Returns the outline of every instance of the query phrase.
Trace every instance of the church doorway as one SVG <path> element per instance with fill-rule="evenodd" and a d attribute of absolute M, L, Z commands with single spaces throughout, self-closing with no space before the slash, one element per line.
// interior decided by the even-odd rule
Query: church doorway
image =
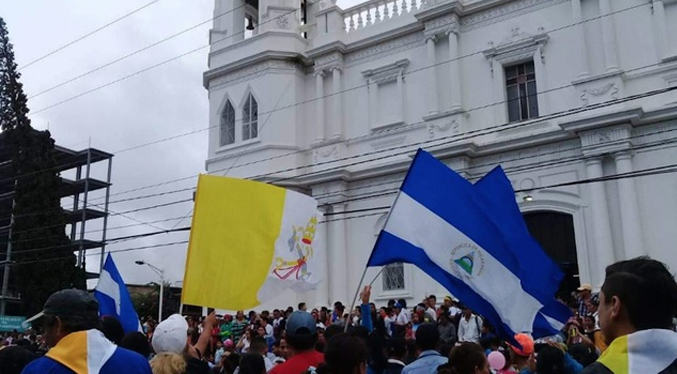
<path fill-rule="evenodd" d="M 536 211 L 523 214 L 524 219 L 531 234 L 537 241 L 548 255 L 558 264 L 563 271 L 565 275 L 561 283 L 557 296 L 561 297 L 565 300 L 569 299 L 572 292 L 576 290 L 580 285 L 579 278 L 579 273 L 573 216 L 570 214 L 551 211 Z"/>

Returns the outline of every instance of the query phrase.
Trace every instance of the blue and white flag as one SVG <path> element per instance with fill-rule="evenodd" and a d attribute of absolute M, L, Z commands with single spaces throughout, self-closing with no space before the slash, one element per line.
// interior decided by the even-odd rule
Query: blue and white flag
<path fill-rule="evenodd" d="M 419 150 L 400 189 L 385 226 L 380 234 L 367 266 L 380 266 L 395 262 L 407 262 L 415 265 L 441 284 L 471 308 L 489 320 L 503 339 L 512 340 L 516 332 L 531 332 L 536 337 L 555 334 L 557 330 L 544 314 L 544 304 L 560 310 L 534 289 L 542 285 L 546 289 L 556 289 L 558 284 L 552 285 L 556 278 L 551 276 L 525 287 L 525 282 L 535 282 L 534 277 L 528 277 L 523 270 L 552 265 L 541 256 L 530 258 L 519 252 L 519 237 L 506 239 L 502 223 L 510 227 L 510 220 L 523 219 L 510 213 L 493 215 L 497 201 L 486 199 L 485 194 L 492 193 L 493 183 L 484 182 L 477 188 L 426 152 Z M 509 197 L 514 205 L 514 193 Z M 556 302 L 551 294 L 552 302 Z"/>
<path fill-rule="evenodd" d="M 100 275 L 98 283 L 95 289 L 94 294 L 99 303 L 99 312 L 101 316 L 115 316 L 121 323 L 125 333 L 133 332 L 142 330 L 138 316 L 135 310 L 126 286 L 119 273 L 111 255 L 109 253 Z"/>
<path fill-rule="evenodd" d="M 558 265 L 548 256 L 535 239 L 531 236 L 514 197 L 514 192 L 511 182 L 501 167 L 497 166 L 485 176 L 475 183 L 475 190 L 482 197 L 476 201 L 482 204 L 485 211 L 490 212 L 489 217 L 496 223 L 507 243 L 512 249 L 513 253 L 520 253 L 515 264 L 507 264 L 511 271 L 519 274 L 524 290 L 540 301 L 544 306 L 540 312 L 547 322 L 544 326 L 539 324 L 543 320 L 537 319 L 535 324 L 533 334 L 540 336 L 546 334 L 554 329 L 560 330 L 572 314 L 568 307 L 554 298 L 564 274 Z"/>

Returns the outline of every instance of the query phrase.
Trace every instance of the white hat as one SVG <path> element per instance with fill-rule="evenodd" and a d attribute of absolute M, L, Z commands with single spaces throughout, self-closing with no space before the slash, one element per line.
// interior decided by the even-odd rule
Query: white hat
<path fill-rule="evenodd" d="M 185 319 L 180 314 L 174 314 L 156 326 L 152 339 L 152 345 L 156 354 L 163 353 L 182 353 L 186 347 L 188 339 L 188 329 L 189 327 Z"/>

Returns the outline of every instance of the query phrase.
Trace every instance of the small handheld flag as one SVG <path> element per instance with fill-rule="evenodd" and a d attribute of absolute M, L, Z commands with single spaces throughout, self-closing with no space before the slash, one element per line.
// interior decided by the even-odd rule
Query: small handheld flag
<path fill-rule="evenodd" d="M 138 316 L 136 312 L 125 284 L 113 260 L 112 256 L 108 254 L 99 278 L 99 280 L 94 292 L 95 297 L 99 303 L 99 312 L 102 317 L 107 315 L 116 317 L 121 323 L 125 333 L 133 332 L 142 330 Z"/>

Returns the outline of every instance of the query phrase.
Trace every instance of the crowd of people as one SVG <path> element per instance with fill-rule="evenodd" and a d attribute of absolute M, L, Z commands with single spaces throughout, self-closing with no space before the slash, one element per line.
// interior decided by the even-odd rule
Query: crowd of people
<path fill-rule="evenodd" d="M 582 285 L 569 305 L 573 315 L 559 334 L 535 340 L 528 334 L 520 333 L 507 341 L 500 338 L 488 322 L 449 296 L 439 301 L 433 294 L 410 308 L 405 300 L 392 300 L 379 309 L 371 300 L 371 288 L 366 286 L 360 296 L 360 305 L 351 312 L 339 301 L 331 309 L 323 307 L 309 310 L 305 303 L 283 309 L 220 316 L 212 313 L 203 318 L 186 317 L 176 314 L 158 323 L 148 317 L 142 321 L 143 332 L 124 333 L 120 324 L 114 317 L 98 316 L 97 302 L 85 291 L 65 290 L 53 294 L 45 304 L 41 333 L 31 330 L 21 334 L 15 332 L 3 336 L 4 345 L 0 350 L 0 372 L 10 374 L 56 373 L 252 374 L 516 374 L 677 373 L 677 335 L 674 331 L 677 308 L 677 283 L 664 264 L 646 257 L 613 264 L 607 268 L 606 278 L 599 294 L 594 294 L 591 285 Z"/>

